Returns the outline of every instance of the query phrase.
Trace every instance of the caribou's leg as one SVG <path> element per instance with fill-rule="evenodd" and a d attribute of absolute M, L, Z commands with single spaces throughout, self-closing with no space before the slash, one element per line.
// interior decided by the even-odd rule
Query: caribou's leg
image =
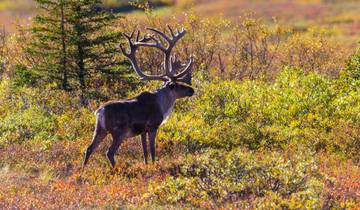
<path fill-rule="evenodd" d="M 93 138 L 92 142 L 88 147 L 85 153 L 85 154 L 83 165 L 83 169 L 86 166 L 88 161 L 91 154 L 103 139 L 106 137 L 107 133 L 106 131 L 97 124 L 95 129 Z"/>
<path fill-rule="evenodd" d="M 125 135 L 122 133 L 125 133 L 120 131 L 116 131 L 111 133 L 113 138 L 112 143 L 107 152 L 107 156 L 112 168 L 114 168 L 115 164 L 114 156 L 117 150 L 121 144 L 123 140 Z"/>
<path fill-rule="evenodd" d="M 141 139 L 143 151 L 144 159 L 145 164 L 149 163 L 147 161 L 148 155 L 147 146 L 146 137 L 147 133 L 146 132 L 142 134 L 141 135 Z"/>
<path fill-rule="evenodd" d="M 149 133 L 150 151 L 153 164 L 155 161 L 155 140 L 157 132 L 157 129 L 155 129 L 151 131 Z"/>

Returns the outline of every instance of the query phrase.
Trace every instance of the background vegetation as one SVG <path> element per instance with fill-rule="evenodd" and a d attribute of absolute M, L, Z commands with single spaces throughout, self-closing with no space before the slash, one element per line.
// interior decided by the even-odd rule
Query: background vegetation
<path fill-rule="evenodd" d="M 0 207 L 5 208 L 144 208 L 168 209 L 191 208 L 327 209 L 359 209 L 360 184 L 359 155 L 360 147 L 360 51 L 357 45 L 359 34 L 359 15 L 355 12 L 359 7 L 356 1 L 271 1 L 250 3 L 246 1 L 185 1 L 154 1 L 154 5 L 169 5 L 155 10 L 141 6 L 146 12 L 138 11 L 116 17 L 110 14 L 109 22 L 94 21 L 90 26 L 93 36 L 88 36 L 86 30 L 74 34 L 74 29 L 79 29 L 89 16 L 82 13 L 84 19 L 76 23 L 69 21 L 81 16 L 69 7 L 65 16 L 66 49 L 71 88 L 64 88 L 56 75 L 65 71 L 61 67 L 64 57 L 61 39 L 61 15 L 36 9 L 30 1 L 20 7 L 7 1 L 0 3 L 0 11 L 22 11 L 28 15 L 41 14 L 27 25 L 19 26 L 15 33 L 1 33 L 0 52 L 0 183 Z M 118 161 L 116 170 L 110 171 L 104 154 L 111 140 L 108 136 L 91 158 L 88 167 L 83 171 L 81 165 L 84 151 L 90 142 L 95 118 L 92 112 L 104 101 L 134 96 L 143 90 L 155 90 L 161 83 L 140 83 L 116 45 L 125 41 L 119 34 L 150 26 L 165 29 L 166 24 L 176 27 L 184 27 L 189 31 L 174 50 L 185 60 L 191 53 L 195 55 L 194 78 L 195 97 L 178 102 L 168 122 L 162 126 L 157 139 L 158 162 L 146 166 L 142 160 L 141 144 L 138 138 L 129 139 L 120 148 L 116 157 Z M 86 87 L 80 89 L 77 75 L 79 56 L 74 52 L 82 45 L 95 55 L 109 54 L 101 61 L 114 64 L 109 71 L 93 67 L 100 63 L 96 60 L 87 60 L 83 70 L 88 71 Z M 142 67 L 154 70 L 161 62 L 158 52 L 142 49 L 139 55 Z M 87 1 L 91 13 L 124 7 L 121 1 L 104 1 L 104 7 L 96 1 Z M 50 23 L 40 17 L 56 18 L 55 28 L 43 27 Z M 256 12 L 242 12 L 240 18 L 235 15 L 238 9 L 251 9 Z M 76 5 L 78 1 L 66 0 L 54 2 Z M 94 40 L 103 40 L 100 45 L 90 45 Z M 302 11 L 292 16 L 291 9 Z M 223 16 L 211 16 L 223 11 Z M 58 6 L 52 11 L 60 11 Z"/>

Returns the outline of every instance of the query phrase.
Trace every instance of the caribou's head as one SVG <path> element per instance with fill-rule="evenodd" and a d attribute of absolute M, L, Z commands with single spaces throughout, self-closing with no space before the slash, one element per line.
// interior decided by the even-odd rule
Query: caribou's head
<path fill-rule="evenodd" d="M 168 88 L 172 93 L 176 99 L 187 97 L 191 97 L 194 93 L 194 89 L 188 85 L 179 83 L 177 82 L 169 82 L 165 84 L 165 88 Z"/>
<path fill-rule="evenodd" d="M 194 90 L 191 86 L 192 72 L 193 57 L 191 55 L 187 64 L 182 64 L 180 60 L 176 56 L 172 56 L 171 52 L 174 47 L 179 39 L 180 39 L 185 35 L 186 31 L 183 28 L 180 32 L 176 29 L 175 34 L 169 25 L 167 27 L 169 32 L 171 36 L 169 36 L 163 32 L 153 28 L 146 28 L 153 33 L 151 34 L 147 34 L 141 38 L 139 30 L 134 40 L 134 33 L 128 34 L 124 33 L 124 35 L 127 39 L 129 43 L 130 47 L 130 51 L 128 52 L 120 45 L 121 49 L 123 53 L 131 62 L 133 68 L 142 80 L 158 80 L 164 82 L 164 88 L 168 89 L 176 99 L 185 97 L 189 97 L 194 94 Z M 136 51 L 140 46 L 145 47 L 152 47 L 157 49 L 164 53 L 164 59 L 162 68 L 164 72 L 159 75 L 149 75 L 145 74 L 138 64 L 136 58 Z M 161 44 L 161 40 L 165 41 L 166 45 Z"/>

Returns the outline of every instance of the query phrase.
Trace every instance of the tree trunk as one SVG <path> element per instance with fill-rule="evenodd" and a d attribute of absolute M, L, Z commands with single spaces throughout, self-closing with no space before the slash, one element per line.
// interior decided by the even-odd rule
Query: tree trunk
<path fill-rule="evenodd" d="M 6 35 L 5 26 L 3 26 L 2 32 L 0 34 L 0 58 L 4 58 L 6 41 Z M 0 60 L 0 79 L 2 75 L 5 72 L 6 64 L 5 58 L 4 60 Z"/>
<path fill-rule="evenodd" d="M 87 100 L 85 95 L 86 91 L 85 74 L 84 56 L 84 53 L 83 48 L 79 42 L 77 47 L 78 53 L 77 63 L 78 67 L 78 78 L 80 86 L 81 95 L 79 96 L 81 97 L 80 100 L 82 105 L 87 105 Z"/>
<path fill-rule="evenodd" d="M 62 88 L 65 90 L 69 90 L 68 80 L 67 61 L 67 52 L 66 39 L 65 24 L 64 9 L 64 5 L 63 0 L 61 0 L 60 4 L 61 16 L 61 30 L 62 48 L 62 54 L 61 63 L 63 76 L 62 81 Z"/>
<path fill-rule="evenodd" d="M 86 96 L 86 78 L 85 80 L 86 74 L 85 63 L 84 61 L 85 57 L 83 32 L 80 24 L 81 20 L 78 19 L 79 22 L 75 23 L 74 28 L 76 32 L 77 40 L 75 46 L 76 44 L 77 51 L 76 62 L 78 69 L 77 76 L 78 74 L 78 80 L 80 87 L 80 102 L 82 106 L 84 106 L 88 105 L 88 102 Z M 78 4 L 75 10 L 79 13 L 81 12 L 81 8 Z"/>

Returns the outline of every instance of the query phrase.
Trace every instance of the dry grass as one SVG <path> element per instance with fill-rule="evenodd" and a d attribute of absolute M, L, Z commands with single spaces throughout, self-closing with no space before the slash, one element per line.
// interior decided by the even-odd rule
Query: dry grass
<path fill-rule="evenodd" d="M 157 152 L 159 159 L 156 163 L 147 165 L 143 164 L 140 142 L 138 138 L 130 139 L 123 144 L 116 155 L 117 167 L 114 171 L 110 170 L 105 156 L 105 152 L 110 144 L 110 138 L 106 139 L 94 153 L 91 158 L 88 166 L 85 170 L 81 169 L 83 152 L 91 140 L 91 132 L 88 128 L 88 133 L 73 141 L 67 139 L 51 142 L 49 148 L 44 148 L 44 143 L 36 140 L 25 142 L 8 144 L 0 149 L 0 209 L 36 209 L 40 208 L 55 209 L 140 208 L 159 208 L 149 201 L 148 195 L 150 186 L 159 185 L 170 177 L 176 177 L 176 171 L 183 161 L 185 152 L 179 152 L 174 144 L 166 143 L 162 140 L 157 141 Z M 293 37 L 286 45 L 290 55 L 299 55 L 298 65 L 306 68 L 311 65 L 318 69 L 322 64 L 326 70 L 330 64 L 336 65 L 334 69 L 339 70 L 338 65 L 342 66 L 345 53 L 340 56 L 334 56 L 344 48 L 331 44 L 335 40 L 341 43 L 347 43 L 350 50 L 360 36 L 360 15 L 355 12 L 360 9 L 360 5 L 354 1 L 330 4 L 326 4 L 322 1 L 312 0 L 308 1 L 302 0 L 287 1 L 283 0 L 261 1 L 229 0 L 199 0 L 194 6 L 194 11 L 202 17 L 207 16 L 216 16 L 221 13 L 226 17 L 236 17 L 248 10 L 255 11 L 258 17 L 264 18 L 266 22 L 274 16 L 281 22 L 299 31 L 301 35 Z M 316 158 L 319 162 L 320 171 L 329 178 L 323 189 L 327 197 L 325 202 L 354 200 L 358 201 L 360 197 L 359 172 L 359 166 L 353 161 L 345 161 L 337 156 L 332 156 L 325 152 L 316 154 Z M 0 10 L 0 25 L 6 25 L 7 31 L 14 32 L 15 28 L 12 24 L 16 17 L 20 18 L 21 23 L 27 23 L 34 12 L 34 8 L 30 6 L 26 8 L 4 5 L 6 9 Z M 193 37 L 201 37 L 212 46 L 202 44 L 202 40 L 189 43 L 199 45 L 197 54 L 207 53 L 213 49 L 219 50 L 219 39 L 207 37 L 203 34 L 210 30 L 218 30 L 202 19 L 198 22 L 203 24 L 195 25 L 189 34 L 197 33 Z M 305 39 L 303 35 L 307 35 L 302 30 L 309 32 L 309 26 L 323 26 L 333 28 L 336 36 L 329 40 L 325 37 L 329 44 L 320 40 L 317 48 L 312 47 L 315 42 L 311 38 Z M 81 120 L 88 122 L 90 118 L 77 118 L 70 116 L 78 127 L 61 128 L 60 135 L 64 135 L 73 132 L 74 128 L 85 129 Z M 181 13 L 190 0 L 181 0 L 176 3 Z M 218 27 L 224 41 L 228 41 L 231 37 Z M 306 61 L 302 55 L 315 55 Z M 173 9 L 162 10 L 161 17 L 165 12 L 172 13 Z M 226 203 L 224 208 L 231 208 L 232 203 Z M 254 199 L 256 197 L 244 197 L 244 201 Z M 58 103 L 59 98 L 53 97 L 54 103 Z M 217 69 L 217 64 L 215 60 L 213 69 Z M 31 1 L 27 0 L 28 5 L 32 6 Z M 226 65 L 231 61 L 223 60 Z M 136 21 L 140 21 L 136 12 Z M 175 209 L 181 203 L 171 207 Z M 210 205 L 205 208 L 216 208 Z M 323 51 L 322 57 L 317 55 Z M 171 208 L 165 205 L 161 208 Z M 356 207 L 360 208 L 358 202 Z M 205 63 L 204 59 L 200 61 Z"/>
<path fill-rule="evenodd" d="M 7 32 L 15 32 L 17 29 L 16 24 L 27 24 L 29 23 L 31 18 L 35 13 L 35 6 L 32 0 L 2 0 L 4 1 L 0 1 L 0 25 L 1 27 L 5 27 Z"/>
<path fill-rule="evenodd" d="M 334 3 L 324 3 L 324 1 L 307 1 L 295 0 L 297 1 L 282 0 L 264 1 L 260 0 L 256 1 L 236 0 L 203 0 L 201 1 L 196 1 L 194 9 L 197 14 L 208 16 L 217 16 L 222 15 L 226 17 L 236 17 L 241 16 L 250 11 L 255 13 L 257 17 L 269 20 L 275 18 L 281 23 L 291 25 L 298 30 L 305 30 L 310 26 L 323 26 L 333 28 L 337 28 L 347 39 L 351 39 L 351 43 L 356 43 L 358 38 L 360 35 L 360 16 L 358 12 L 360 9 L 360 1 L 341 1 Z"/>
<path fill-rule="evenodd" d="M 103 143 L 93 155 L 87 168 L 82 172 L 81 165 L 82 149 L 86 147 L 88 139 L 71 142 L 57 142 L 48 150 L 41 150 L 41 145 L 13 145 L 0 150 L 0 159 L 7 165 L 2 165 L 0 171 L 0 208 L 5 209 L 17 208 L 22 209 L 40 209 L 45 207 L 49 209 L 81 209 L 104 208 L 137 208 L 150 205 L 147 196 L 149 184 L 161 183 L 171 176 L 177 165 L 182 162 L 183 157 L 179 156 L 174 158 L 171 154 L 164 154 L 160 145 L 157 151 L 161 158 L 157 163 L 148 165 L 143 164 L 140 150 L 139 139 L 130 139 L 121 146 L 116 157 L 118 165 L 115 171 L 110 171 L 104 155 L 110 141 Z M 360 190 L 358 181 L 359 177 L 359 169 L 352 161 L 345 162 L 336 158 L 325 158 L 326 154 L 321 163 L 321 171 L 329 177 L 332 177 L 324 189 L 329 205 L 334 200 L 346 200 L 350 198 L 356 199 L 359 195 Z"/>
<path fill-rule="evenodd" d="M 118 151 L 116 158 L 118 163 L 117 167 L 113 172 L 109 168 L 105 156 L 105 151 L 109 145 L 109 141 L 103 142 L 93 155 L 86 169 L 83 171 L 81 167 L 82 161 L 82 151 L 89 142 L 89 139 L 85 139 L 74 142 L 57 142 L 48 150 L 41 150 L 41 145 L 15 145 L 4 148 L 0 150 L 0 157 L 3 163 L 7 163 L 6 165 L 2 165 L 0 171 L 0 178 L 2 181 L 0 184 L 0 208 L 18 208 L 23 209 L 34 208 L 36 209 L 45 207 L 49 209 L 68 208 L 72 209 L 87 208 L 100 208 L 139 205 L 143 200 L 143 195 L 147 192 L 147 188 L 150 181 L 154 183 L 163 181 L 170 173 L 172 168 L 172 164 L 182 158 L 180 157 L 172 160 L 161 153 L 161 148 L 158 148 L 158 154 L 163 157 L 155 164 L 145 165 L 142 160 L 141 150 L 139 139 L 130 139 L 125 142 Z"/>
<path fill-rule="evenodd" d="M 291 24 L 297 27 L 306 27 L 314 24 L 328 26 L 332 27 L 337 26 L 347 35 L 355 39 L 360 36 L 360 16 L 358 12 L 360 9 L 360 0 L 346 1 L 339 1 L 335 3 L 324 3 L 324 1 L 313 0 L 297 0 L 293 1 L 287 0 L 273 0 L 269 1 L 259 0 L 255 1 L 241 0 L 201 0 L 197 1 L 189 0 L 177 0 L 175 8 L 181 11 L 188 8 L 193 8 L 197 14 L 207 16 L 214 16 L 223 15 L 226 17 L 236 17 L 244 15 L 244 13 L 250 11 L 255 12 L 257 16 L 266 19 L 271 19 L 274 17 L 287 24 Z M 11 24 L 17 19 L 22 23 L 29 23 L 28 19 L 35 14 L 35 8 L 32 0 L 14 1 L 7 0 L 0 3 L 0 25 L 5 25 L 8 32 L 13 32 L 17 29 Z M 163 13 L 171 14 L 173 10 L 165 10 Z"/>

